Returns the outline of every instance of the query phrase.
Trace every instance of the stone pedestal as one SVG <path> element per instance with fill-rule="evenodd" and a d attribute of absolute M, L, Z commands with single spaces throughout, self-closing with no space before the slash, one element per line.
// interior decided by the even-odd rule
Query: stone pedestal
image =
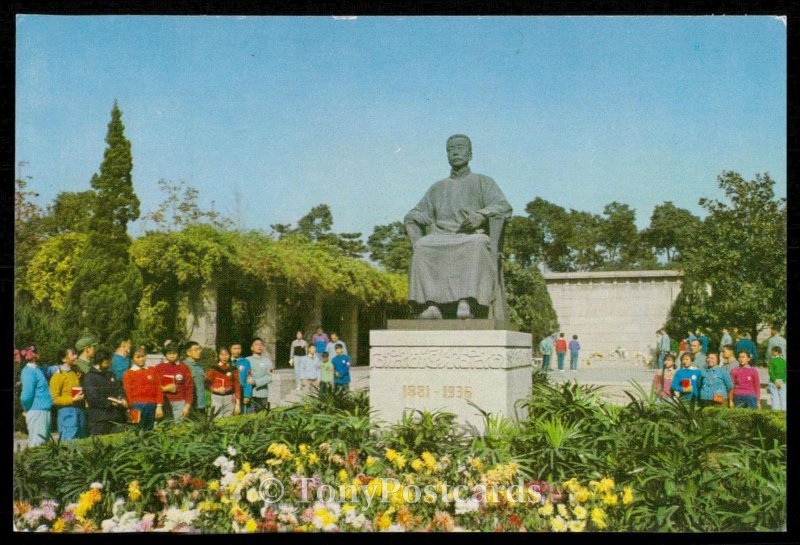
<path fill-rule="evenodd" d="M 374 330 L 370 332 L 370 404 L 378 419 L 390 424 L 398 421 L 404 411 L 416 409 L 445 411 L 455 413 L 461 423 L 474 425 L 481 434 L 484 430 L 483 418 L 478 409 L 470 405 L 470 401 L 486 412 L 521 418 L 526 416 L 521 408 L 515 411 L 515 402 L 529 395 L 532 381 L 531 334 L 505 330 L 448 330 L 442 323 L 442 330 Z"/>

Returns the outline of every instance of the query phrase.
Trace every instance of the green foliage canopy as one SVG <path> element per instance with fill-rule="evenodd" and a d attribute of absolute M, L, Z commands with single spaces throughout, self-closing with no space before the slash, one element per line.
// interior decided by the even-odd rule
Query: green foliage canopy
<path fill-rule="evenodd" d="M 787 217 L 785 198 L 775 198 L 774 182 L 767 173 L 757 174 L 753 180 L 746 181 L 736 172 L 724 171 L 716 180 L 726 196 L 726 201 L 702 198 L 699 203 L 709 212 L 694 240 L 694 244 L 685 249 L 684 267 L 685 281 L 683 292 L 673 309 L 669 326 L 671 332 L 682 334 L 688 328 L 701 327 L 715 332 L 724 327 L 738 327 L 756 338 L 759 324 L 765 322 L 782 324 L 786 318 Z"/>

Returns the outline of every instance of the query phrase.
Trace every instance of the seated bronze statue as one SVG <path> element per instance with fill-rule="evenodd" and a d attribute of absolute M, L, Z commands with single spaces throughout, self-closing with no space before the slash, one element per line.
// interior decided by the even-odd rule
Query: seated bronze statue
<path fill-rule="evenodd" d="M 499 320 L 507 320 L 500 259 L 503 227 L 511 216 L 512 208 L 493 179 L 470 171 L 468 164 L 472 157 L 471 141 L 466 135 L 454 135 L 447 139 L 447 157 L 452 168 L 450 176 L 433 184 L 419 203 L 404 218 L 405 227 L 413 246 L 410 274 L 409 300 L 424 308 L 419 317 L 425 319 L 440 319 L 454 307 L 456 317 L 462 319 L 471 318 L 478 314 L 485 314 Z"/>

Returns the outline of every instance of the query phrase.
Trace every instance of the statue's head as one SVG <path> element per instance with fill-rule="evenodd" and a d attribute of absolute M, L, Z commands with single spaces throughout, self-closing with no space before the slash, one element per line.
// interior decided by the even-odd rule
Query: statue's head
<path fill-rule="evenodd" d="M 462 167 L 468 164 L 472 157 L 471 140 L 465 135 L 459 133 L 448 138 L 446 145 L 448 160 L 452 168 L 457 168 Z"/>

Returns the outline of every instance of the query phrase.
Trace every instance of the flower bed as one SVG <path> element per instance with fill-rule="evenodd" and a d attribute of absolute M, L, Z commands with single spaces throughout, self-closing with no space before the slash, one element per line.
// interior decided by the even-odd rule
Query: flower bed
<path fill-rule="evenodd" d="M 126 495 L 116 497 L 109 512 L 100 507 L 103 485 L 96 482 L 75 501 L 61 509 L 58 502 L 44 499 L 37 508 L 22 500 L 14 504 L 15 527 L 19 530 L 62 532 L 136 532 L 155 531 L 252 533 L 256 532 L 371 531 L 533 531 L 576 532 L 620 529 L 626 508 L 635 502 L 631 486 L 620 487 L 609 477 L 583 484 L 574 479 L 555 485 L 543 482 L 523 480 L 515 463 L 488 465 L 479 458 L 452 459 L 446 456 L 438 459 L 427 450 L 412 460 L 389 448 L 381 460 L 351 449 L 345 458 L 332 452 L 331 444 L 323 443 L 315 450 L 303 443 L 296 450 L 285 444 L 273 443 L 267 448 L 268 458 L 257 467 L 242 459 L 232 446 L 213 463 L 219 470 L 219 477 L 208 482 L 187 475 L 169 480 L 152 493 L 163 507 L 149 512 L 139 481 L 129 483 Z"/>
<path fill-rule="evenodd" d="M 657 403 L 637 398 L 624 408 L 603 403 L 594 388 L 567 383 L 554 385 L 537 378 L 527 405 L 529 417 L 520 423 L 488 414 L 485 435 L 477 437 L 464 433 L 447 413 L 413 413 L 383 430 L 370 417 L 368 398 L 362 393 L 308 399 L 305 403 L 260 414 L 220 419 L 198 418 L 177 424 L 165 422 L 152 432 L 131 432 L 62 443 L 50 442 L 15 456 L 14 519 L 17 530 L 82 532 L 95 531 L 178 531 L 212 533 L 281 531 L 695 531 L 779 530 L 785 522 L 785 415 L 765 411 L 697 409 L 681 403 Z"/>

